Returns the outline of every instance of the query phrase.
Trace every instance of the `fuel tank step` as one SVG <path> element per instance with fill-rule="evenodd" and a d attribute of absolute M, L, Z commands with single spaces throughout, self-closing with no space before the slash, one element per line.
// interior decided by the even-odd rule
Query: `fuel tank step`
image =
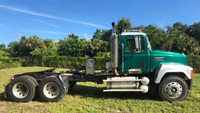
<path fill-rule="evenodd" d="M 103 92 L 143 92 L 143 89 L 105 89 L 107 90 L 103 90 Z"/>

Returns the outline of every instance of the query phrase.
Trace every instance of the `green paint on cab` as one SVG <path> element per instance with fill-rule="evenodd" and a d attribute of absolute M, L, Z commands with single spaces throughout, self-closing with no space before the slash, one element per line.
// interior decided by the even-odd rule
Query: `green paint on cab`
<path fill-rule="evenodd" d="M 119 54 L 119 68 L 120 74 L 130 74 L 130 71 L 133 70 L 140 70 L 142 74 L 148 74 L 152 72 L 155 72 L 159 65 L 160 64 L 167 63 L 171 63 L 187 65 L 187 56 L 183 54 L 179 53 L 162 51 L 153 51 L 151 50 L 151 46 L 148 39 L 147 35 L 144 33 L 132 33 L 135 35 L 121 35 L 120 39 Z M 139 47 L 138 51 L 133 50 L 136 49 L 136 46 Z M 138 45 L 136 44 L 138 41 Z"/>

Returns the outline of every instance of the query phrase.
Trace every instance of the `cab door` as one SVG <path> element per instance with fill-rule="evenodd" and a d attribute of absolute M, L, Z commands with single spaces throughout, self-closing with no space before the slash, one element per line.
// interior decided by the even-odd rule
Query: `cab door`
<path fill-rule="evenodd" d="M 124 51 L 124 72 L 130 74 L 135 74 L 148 73 L 149 71 L 148 64 L 149 66 L 150 60 L 149 61 L 150 56 L 149 52 L 145 47 L 146 43 L 145 42 L 145 36 L 141 35 L 137 35 L 139 36 L 128 36 L 125 38 Z"/>

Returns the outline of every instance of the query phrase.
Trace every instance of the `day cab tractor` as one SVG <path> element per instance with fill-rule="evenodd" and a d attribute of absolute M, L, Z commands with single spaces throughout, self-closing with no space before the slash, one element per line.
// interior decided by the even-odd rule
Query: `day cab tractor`
<path fill-rule="evenodd" d="M 20 74 L 13 77 L 9 83 L 5 84 L 5 90 L 4 94 L 6 98 L 10 99 L 11 101 L 22 102 L 27 102 L 33 99 L 35 95 L 38 95 L 43 101 L 48 102 L 54 102 L 58 101 L 64 97 L 74 86 L 78 82 L 94 82 L 100 84 L 107 82 L 107 89 L 104 89 L 103 92 L 141 92 L 145 93 L 149 92 L 153 95 L 158 94 L 163 100 L 172 101 L 180 101 L 185 99 L 192 84 L 193 68 L 189 67 L 187 61 L 187 57 L 184 53 L 180 53 L 161 51 L 156 51 L 152 50 L 147 34 L 137 30 L 133 31 L 124 30 L 119 37 L 117 36 L 115 23 L 113 21 L 112 26 L 113 27 L 112 32 L 110 39 L 110 48 L 111 60 L 105 63 L 106 69 L 101 72 L 95 72 L 95 59 L 90 58 L 86 60 L 86 65 L 78 67 L 76 71 L 72 71 L 66 72 L 55 73 L 53 69 L 48 70 L 40 72 L 33 72 Z"/>

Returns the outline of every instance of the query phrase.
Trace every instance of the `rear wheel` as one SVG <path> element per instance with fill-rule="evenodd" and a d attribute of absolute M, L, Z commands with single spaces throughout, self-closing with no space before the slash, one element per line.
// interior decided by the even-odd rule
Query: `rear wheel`
<path fill-rule="evenodd" d="M 7 94 L 9 99 L 13 101 L 20 102 L 28 102 L 33 99 L 33 98 L 35 94 L 35 86 L 34 82 L 30 79 L 26 77 L 22 76 L 20 77 L 13 78 L 15 79 L 11 81 L 7 87 Z"/>
<path fill-rule="evenodd" d="M 31 76 L 25 75 L 24 77 L 28 78 L 32 80 L 34 82 L 35 86 L 38 86 L 38 83 L 36 79 Z"/>
<path fill-rule="evenodd" d="M 188 86 L 186 82 L 183 78 L 176 76 L 170 76 L 166 78 L 161 82 L 161 83 L 159 87 L 159 93 L 160 97 L 164 100 L 171 101 L 180 101 L 185 99 L 188 93 Z"/>
<path fill-rule="evenodd" d="M 38 94 L 41 99 L 46 102 L 56 102 L 63 98 L 64 94 L 64 90 L 65 91 L 61 83 L 58 78 L 54 77 L 49 77 L 47 78 L 46 78 L 40 82 L 38 89 Z"/>

